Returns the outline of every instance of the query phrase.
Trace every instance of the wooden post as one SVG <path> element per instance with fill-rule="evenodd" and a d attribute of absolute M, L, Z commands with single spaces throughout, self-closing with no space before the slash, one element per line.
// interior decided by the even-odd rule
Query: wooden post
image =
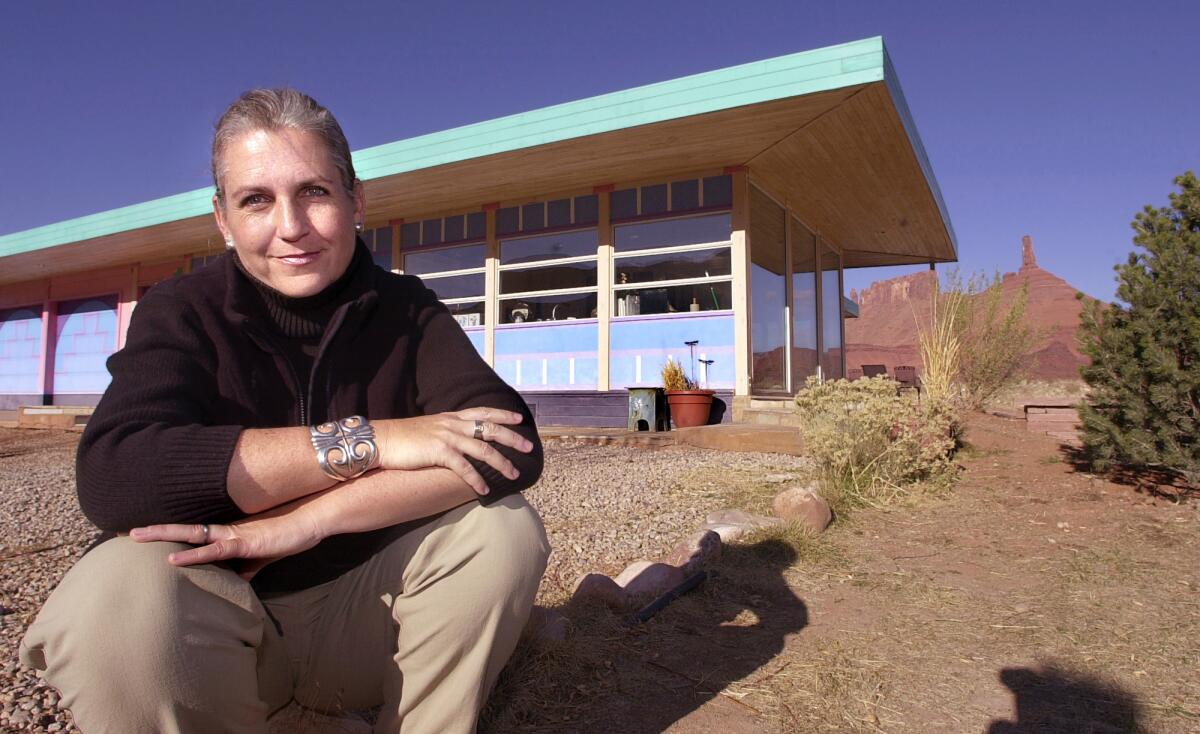
<path fill-rule="evenodd" d="M 750 330 L 752 316 L 750 302 L 750 194 L 748 173 L 744 167 L 727 169 L 732 178 L 733 203 L 731 245 L 732 292 L 734 327 L 735 396 L 746 396 L 750 395 L 750 373 L 751 357 Z"/>
<path fill-rule="evenodd" d="M 598 236 L 599 242 L 597 268 L 597 294 L 598 358 L 597 391 L 603 392 L 611 389 L 610 357 L 611 353 L 611 336 L 610 332 L 613 288 L 613 270 L 614 234 L 611 218 L 611 202 L 610 195 L 615 186 L 611 185 L 596 186 L 594 191 L 598 197 Z"/>
<path fill-rule="evenodd" d="M 499 245 L 496 228 L 496 212 L 499 207 L 499 203 L 489 203 L 482 207 L 486 215 L 486 258 L 485 281 L 485 344 L 484 357 L 489 366 L 495 367 L 495 327 L 500 313 L 498 305 L 499 273 Z"/>
<path fill-rule="evenodd" d="M 43 302 L 41 326 L 41 358 L 39 368 L 39 384 L 43 406 L 52 404 L 54 386 L 53 381 L 55 352 L 54 343 L 56 336 L 57 302 L 47 300 Z"/>
<path fill-rule="evenodd" d="M 401 226 L 405 220 L 402 219 L 393 219 L 388 222 L 391 232 L 391 249 L 392 265 L 391 272 L 398 274 L 403 273 L 400 266 L 401 260 L 401 253 L 400 238 Z"/>
<path fill-rule="evenodd" d="M 133 312 L 137 305 L 140 264 L 134 264 L 130 269 L 130 282 L 127 291 L 119 296 L 119 321 L 117 337 L 117 350 L 123 348 L 126 342 L 127 333 Z"/>

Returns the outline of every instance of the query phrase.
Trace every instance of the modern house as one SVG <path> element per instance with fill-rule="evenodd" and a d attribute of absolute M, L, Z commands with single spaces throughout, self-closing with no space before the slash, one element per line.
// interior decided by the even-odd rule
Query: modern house
<path fill-rule="evenodd" d="M 383 268 L 420 275 L 452 311 L 481 355 L 529 400 L 544 424 L 625 425 L 626 387 L 657 384 L 663 360 L 674 356 L 725 403 L 724 421 L 753 398 L 786 397 L 809 375 L 843 376 L 842 321 L 856 309 L 842 294 L 842 269 L 955 261 L 957 249 L 948 214 L 881 38 L 870 38 L 594 97 L 356 151 L 354 162 L 368 195 L 367 242 Z M 0 237 L 0 406 L 96 403 L 109 380 L 103 361 L 123 343 L 131 312 L 146 289 L 163 279 L 203 267 L 224 252 L 205 188 Z"/>

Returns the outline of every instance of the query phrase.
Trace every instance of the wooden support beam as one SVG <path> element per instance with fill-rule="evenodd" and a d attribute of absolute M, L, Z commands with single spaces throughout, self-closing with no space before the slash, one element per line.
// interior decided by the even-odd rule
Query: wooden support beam
<path fill-rule="evenodd" d="M 750 392 L 751 347 L 750 342 L 751 314 L 749 289 L 750 267 L 750 229 L 749 214 L 750 192 L 749 177 L 745 171 L 731 173 L 733 194 L 731 249 L 732 271 L 732 295 L 734 319 L 735 396 L 748 396 Z"/>

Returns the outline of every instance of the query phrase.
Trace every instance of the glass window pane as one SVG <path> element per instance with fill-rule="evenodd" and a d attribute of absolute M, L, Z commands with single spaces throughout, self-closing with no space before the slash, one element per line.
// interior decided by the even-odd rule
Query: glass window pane
<path fill-rule="evenodd" d="M 444 221 L 444 241 L 449 242 L 455 242 L 465 239 L 464 224 L 465 217 L 462 214 L 457 216 L 447 217 Z"/>
<path fill-rule="evenodd" d="M 545 227 L 545 208 L 544 203 L 525 204 L 522 208 L 522 214 L 521 231 L 536 231 Z"/>
<path fill-rule="evenodd" d="M 563 227 L 571 225 L 571 199 L 560 199 L 548 202 L 547 207 L 547 222 L 549 227 Z"/>
<path fill-rule="evenodd" d="M 422 231 L 421 238 L 421 245 L 439 244 L 443 241 L 441 231 L 442 219 L 432 219 L 430 220 L 424 220 L 421 224 Z"/>
<path fill-rule="evenodd" d="M 402 248 L 410 248 L 420 245 L 420 222 L 413 222 L 407 223 L 401 225 L 401 244 Z"/>
<path fill-rule="evenodd" d="M 485 306 L 484 301 L 467 302 L 450 304 L 444 304 L 446 307 L 462 327 L 481 326 L 485 324 Z"/>
<path fill-rule="evenodd" d="M 391 227 L 382 227 L 364 233 L 364 240 L 371 252 L 373 261 L 380 267 L 386 270 L 390 270 L 392 266 Z"/>
<path fill-rule="evenodd" d="M 467 239 L 482 239 L 486 237 L 486 212 L 474 212 L 467 215 Z"/>
<path fill-rule="evenodd" d="M 512 234 L 517 232 L 519 228 L 519 219 L 520 215 L 518 207 L 508 207 L 497 210 L 496 217 L 497 234 L 500 235 Z"/>
<path fill-rule="evenodd" d="M 786 219 L 784 209 L 756 188 L 751 188 L 750 227 L 751 270 L 750 279 L 752 324 L 751 331 L 752 365 L 752 392 L 763 393 L 781 392 L 787 390 L 785 366 L 788 325 L 786 321 L 786 284 L 784 266 Z"/>
<path fill-rule="evenodd" d="M 711 283 L 622 290 L 614 292 L 615 317 L 668 313 L 730 309 L 732 305 L 731 295 L 732 287 L 729 281 Z"/>
<path fill-rule="evenodd" d="M 425 285 L 436 293 L 440 300 L 477 296 L 483 296 L 485 292 L 485 275 L 481 273 L 474 274 L 442 277 L 426 277 L 422 278 Z"/>
<path fill-rule="evenodd" d="M 597 265 L 595 260 L 563 264 L 500 271 L 500 293 L 513 293 L 570 288 L 596 287 L 597 281 Z"/>
<path fill-rule="evenodd" d="M 815 235 L 793 217 L 791 221 L 792 275 L 792 330 L 793 338 L 791 371 L 793 391 L 802 387 L 807 377 L 817 374 L 818 357 L 817 348 L 816 253 Z"/>
<path fill-rule="evenodd" d="M 704 193 L 703 206 L 707 207 L 732 205 L 732 183 L 730 175 L 723 175 L 703 179 Z"/>
<path fill-rule="evenodd" d="M 593 194 L 575 198 L 575 211 L 574 224 L 594 224 L 598 222 L 598 196 Z"/>
<path fill-rule="evenodd" d="M 596 316 L 597 295 L 594 291 L 589 293 L 559 294 L 511 299 L 502 299 L 499 303 L 500 323 L 517 323 L 592 318 Z"/>
<path fill-rule="evenodd" d="M 731 274 L 731 256 L 729 247 L 722 247 L 718 249 L 683 252 L 676 252 L 645 256 L 617 258 L 614 265 L 614 284 L 650 282 L 664 280 L 720 276 L 725 276 Z"/>
<path fill-rule="evenodd" d="M 615 191 L 611 193 L 611 219 L 620 219 L 631 218 L 637 216 L 637 189 L 626 189 L 625 190 Z"/>
<path fill-rule="evenodd" d="M 531 262 L 542 260 L 581 256 L 596 256 L 598 247 L 598 232 L 594 229 L 587 229 L 556 233 L 518 239 L 505 240 L 500 243 L 500 264 L 507 264 Z"/>
<path fill-rule="evenodd" d="M 822 243 L 821 250 L 821 269 L 822 304 L 821 314 L 822 336 L 822 350 L 821 360 L 822 372 L 825 379 L 842 378 L 842 297 L 840 271 L 840 258 L 836 252 Z"/>
<path fill-rule="evenodd" d="M 375 246 L 377 251 L 384 250 L 391 251 L 392 239 L 392 226 L 385 226 L 375 229 Z"/>
<path fill-rule="evenodd" d="M 671 211 L 681 211 L 699 208 L 699 180 L 676 181 L 671 184 Z"/>
<path fill-rule="evenodd" d="M 727 213 L 709 215 L 623 225 L 615 228 L 614 251 L 619 252 L 683 245 L 728 242 L 731 237 L 731 216 Z"/>
<path fill-rule="evenodd" d="M 486 245 L 476 244 L 435 250 L 426 252 L 409 252 L 404 257 L 404 269 L 406 273 L 419 275 L 423 274 L 482 267 L 485 265 L 485 257 Z"/>
<path fill-rule="evenodd" d="M 641 188 L 641 215 L 649 215 L 665 213 L 668 208 L 668 189 L 667 184 L 658 184 L 660 185 L 645 186 Z"/>

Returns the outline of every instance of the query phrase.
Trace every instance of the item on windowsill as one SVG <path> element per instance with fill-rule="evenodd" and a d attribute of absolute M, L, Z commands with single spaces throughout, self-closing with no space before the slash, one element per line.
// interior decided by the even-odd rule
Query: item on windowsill
<path fill-rule="evenodd" d="M 701 310 L 700 305 L 698 302 L 697 298 L 693 297 L 690 305 L 689 310 L 693 312 L 697 312 Z"/>
<path fill-rule="evenodd" d="M 510 310 L 510 321 L 513 323 L 523 323 L 529 320 L 530 316 L 530 309 L 529 305 L 523 302 L 519 302 Z"/>

